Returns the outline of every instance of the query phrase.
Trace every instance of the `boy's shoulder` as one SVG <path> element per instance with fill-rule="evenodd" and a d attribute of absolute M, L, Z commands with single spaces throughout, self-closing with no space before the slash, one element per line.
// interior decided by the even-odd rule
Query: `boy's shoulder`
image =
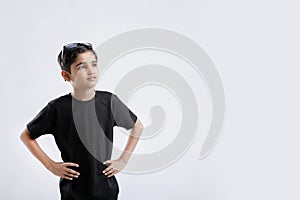
<path fill-rule="evenodd" d="M 105 90 L 96 90 L 95 89 L 96 93 L 106 96 L 108 96 L 115 95 L 113 93 Z"/>
<path fill-rule="evenodd" d="M 48 102 L 49 105 L 50 103 L 50 106 L 55 105 L 59 105 L 63 104 L 68 103 L 73 100 L 72 99 L 71 92 L 68 93 L 57 97 L 56 97 Z M 115 94 L 109 91 L 103 90 L 95 90 L 97 96 L 100 96 L 101 99 L 106 100 L 110 100 L 112 95 L 113 97 Z"/>

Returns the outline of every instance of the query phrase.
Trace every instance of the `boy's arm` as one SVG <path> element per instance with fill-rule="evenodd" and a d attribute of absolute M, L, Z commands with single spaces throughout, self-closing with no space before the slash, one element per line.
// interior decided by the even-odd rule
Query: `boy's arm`
<path fill-rule="evenodd" d="M 35 139 L 31 139 L 29 132 L 27 128 L 25 128 L 25 129 L 20 136 L 20 138 L 22 141 L 34 156 L 48 169 L 49 169 L 51 165 L 54 161 L 49 158 L 40 147 L 36 141 Z"/>
<path fill-rule="evenodd" d="M 111 177 L 113 176 L 124 168 L 128 161 L 131 155 L 135 148 L 143 130 L 143 125 L 139 119 L 137 117 L 137 119 L 131 131 L 130 135 L 128 139 L 127 144 L 124 150 L 120 156 L 117 160 L 108 160 L 103 163 L 106 164 L 111 163 L 104 171 L 103 169 L 103 173 L 109 177 Z"/>
<path fill-rule="evenodd" d="M 119 159 L 121 159 L 126 163 L 127 163 L 130 157 L 136 146 L 139 139 L 144 128 L 143 125 L 139 119 L 138 118 L 132 129 L 130 135 L 128 139 L 127 144 L 124 150 L 120 156 Z"/>
<path fill-rule="evenodd" d="M 20 136 L 20 138 L 22 141 L 33 155 L 50 171 L 54 174 L 60 177 L 72 180 L 71 176 L 77 178 L 79 174 L 79 173 L 67 167 L 69 166 L 73 166 L 78 167 L 78 165 L 74 163 L 59 163 L 55 162 L 50 158 L 47 155 L 40 147 L 36 141 L 36 140 L 31 138 L 29 132 L 27 128 L 26 127 Z"/>

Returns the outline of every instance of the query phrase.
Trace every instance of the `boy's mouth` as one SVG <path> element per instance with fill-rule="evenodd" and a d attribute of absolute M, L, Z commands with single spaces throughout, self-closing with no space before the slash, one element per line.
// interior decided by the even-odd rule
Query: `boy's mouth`
<path fill-rule="evenodd" d="M 97 79 L 94 75 L 94 77 L 89 77 L 87 80 L 91 81 L 95 81 Z"/>

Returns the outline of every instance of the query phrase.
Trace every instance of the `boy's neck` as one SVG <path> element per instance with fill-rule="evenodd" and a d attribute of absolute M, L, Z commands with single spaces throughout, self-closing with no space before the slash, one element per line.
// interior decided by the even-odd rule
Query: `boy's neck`
<path fill-rule="evenodd" d="M 95 89 L 93 88 L 86 90 L 73 90 L 73 92 L 71 92 L 71 96 L 76 99 L 83 101 L 85 101 L 89 100 L 93 98 L 95 94 Z"/>

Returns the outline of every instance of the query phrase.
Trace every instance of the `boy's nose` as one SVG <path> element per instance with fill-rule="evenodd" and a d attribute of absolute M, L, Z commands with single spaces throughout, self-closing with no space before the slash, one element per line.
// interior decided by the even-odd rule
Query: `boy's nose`
<path fill-rule="evenodd" d="M 92 67 L 88 67 L 88 74 L 94 74 L 95 72 L 94 68 L 93 70 Z"/>
<path fill-rule="evenodd" d="M 93 70 L 89 70 L 88 72 L 89 76 L 90 74 L 94 74 L 95 72 Z"/>

